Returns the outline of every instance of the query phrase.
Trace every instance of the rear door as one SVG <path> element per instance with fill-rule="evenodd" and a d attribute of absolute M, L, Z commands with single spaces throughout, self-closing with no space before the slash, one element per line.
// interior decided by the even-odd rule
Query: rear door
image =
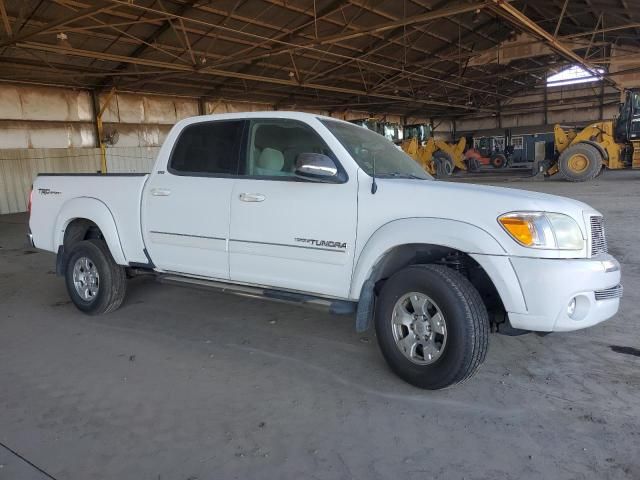
<path fill-rule="evenodd" d="M 230 201 L 234 180 L 238 172 L 241 141 L 245 120 L 220 120 L 216 121 L 194 123 L 185 127 L 177 139 L 167 162 L 167 169 L 153 172 L 145 188 L 143 199 L 143 235 L 152 260 L 161 270 L 221 279 L 229 279 L 227 243 L 229 233 Z"/>
<path fill-rule="evenodd" d="M 293 119 L 253 119 L 247 126 L 247 146 L 240 174 L 234 185 L 231 199 L 230 248 L 230 275 L 232 281 L 269 286 L 336 297 L 347 297 L 349 290 L 352 267 L 357 216 L 357 187 L 355 178 L 339 184 L 302 181 L 294 176 L 296 156 L 301 153 L 323 153 L 338 161 L 319 134 L 309 124 Z"/>

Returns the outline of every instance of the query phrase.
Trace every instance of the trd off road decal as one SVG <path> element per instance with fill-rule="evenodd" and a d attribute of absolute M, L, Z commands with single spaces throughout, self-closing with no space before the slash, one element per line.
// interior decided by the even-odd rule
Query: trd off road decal
<path fill-rule="evenodd" d="M 60 195 L 61 193 L 61 192 L 48 189 L 49 188 L 38 188 L 38 192 L 42 195 Z"/>
<path fill-rule="evenodd" d="M 304 243 L 312 246 L 319 247 L 332 248 L 336 249 L 345 250 L 347 246 L 347 242 L 336 241 L 320 240 L 316 239 L 300 238 L 294 238 L 295 242 Z"/>

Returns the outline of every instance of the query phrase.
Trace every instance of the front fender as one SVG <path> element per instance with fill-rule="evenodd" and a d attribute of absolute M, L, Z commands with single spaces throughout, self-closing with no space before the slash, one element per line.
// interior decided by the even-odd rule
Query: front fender
<path fill-rule="evenodd" d="M 496 255 L 506 255 L 506 251 L 497 240 L 488 232 L 474 225 L 460 221 L 437 218 L 407 218 L 392 221 L 378 228 L 368 239 L 357 256 L 357 261 L 352 278 L 350 293 L 350 298 L 355 299 L 359 298 L 363 284 L 370 276 L 374 268 L 386 254 L 395 247 L 408 244 L 428 244 L 448 247 L 469 254 Z"/>
<path fill-rule="evenodd" d="M 603 160 L 607 160 L 609 159 L 609 155 L 607 151 L 602 145 L 597 142 L 588 140 L 583 140 L 577 143 L 583 143 L 588 144 L 594 147 L 599 151 L 602 156 Z"/>
<path fill-rule="evenodd" d="M 89 220 L 96 224 L 101 231 L 112 255 L 117 264 L 126 265 L 127 263 L 121 244 L 115 221 L 111 212 L 103 202 L 97 199 L 89 197 L 78 197 L 65 202 L 59 212 L 55 222 L 55 227 L 53 231 L 54 236 L 53 241 L 54 251 L 57 251 L 59 246 L 63 245 L 65 232 L 68 225 L 75 219 L 84 219 Z"/>

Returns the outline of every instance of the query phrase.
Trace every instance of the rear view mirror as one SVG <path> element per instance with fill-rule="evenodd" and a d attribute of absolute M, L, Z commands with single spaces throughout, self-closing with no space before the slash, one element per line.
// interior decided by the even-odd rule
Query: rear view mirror
<path fill-rule="evenodd" d="M 318 153 L 302 153 L 297 156 L 296 161 L 295 176 L 309 180 L 321 182 L 341 182 L 342 180 L 339 175 L 337 166 L 333 160 L 326 155 Z"/>

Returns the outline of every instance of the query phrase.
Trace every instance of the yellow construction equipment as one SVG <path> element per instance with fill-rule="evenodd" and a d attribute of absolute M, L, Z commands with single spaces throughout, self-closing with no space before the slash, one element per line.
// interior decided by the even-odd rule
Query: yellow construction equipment
<path fill-rule="evenodd" d="M 610 169 L 640 168 L 640 90 L 628 90 L 618 116 L 612 120 L 594 123 L 579 131 L 572 129 L 565 130 L 559 125 L 554 126 L 555 148 L 558 154 L 557 161 L 553 163 L 546 173 L 550 175 L 558 173 L 567 180 L 575 182 L 580 182 L 593 179 L 600 173 L 603 167 Z"/>
<path fill-rule="evenodd" d="M 436 175 L 436 169 L 432 159 L 434 151 L 426 148 L 426 145 L 420 145 L 419 139 L 416 136 L 403 141 L 401 145 L 402 150 L 424 168 L 429 174 Z"/>
<path fill-rule="evenodd" d="M 467 171 L 467 167 L 464 161 L 464 149 L 466 145 L 466 140 L 464 136 L 455 144 L 450 144 L 441 140 L 435 140 L 432 136 L 428 139 L 425 145 L 421 145 L 417 136 L 404 141 L 401 146 L 404 152 L 410 156 L 421 165 L 429 173 L 439 177 L 450 176 L 456 168 Z"/>

